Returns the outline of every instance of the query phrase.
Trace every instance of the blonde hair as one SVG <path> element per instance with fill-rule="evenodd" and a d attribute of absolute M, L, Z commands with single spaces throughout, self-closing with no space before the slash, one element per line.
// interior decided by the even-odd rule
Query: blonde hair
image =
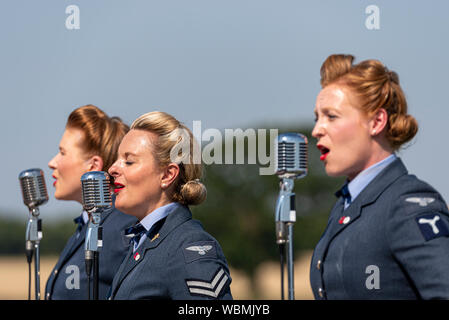
<path fill-rule="evenodd" d="M 103 161 L 103 170 L 107 172 L 117 158 L 119 145 L 122 139 L 129 130 L 129 126 L 122 122 L 122 120 L 118 117 L 110 117 L 103 111 L 99 108 L 93 105 L 85 105 L 72 111 L 67 120 L 66 128 L 72 128 L 81 130 L 84 134 L 84 139 L 81 146 L 86 153 L 90 155 L 97 155 L 101 157 Z"/>
<path fill-rule="evenodd" d="M 354 55 L 335 54 L 328 57 L 321 66 L 321 84 L 323 88 L 331 84 L 341 84 L 346 86 L 354 93 L 358 96 L 362 104 L 359 108 L 367 114 L 371 115 L 381 108 L 385 109 L 388 115 L 388 121 L 386 133 L 386 138 L 393 150 L 397 150 L 404 144 L 412 139 L 416 134 L 418 130 L 418 124 L 415 118 L 407 113 L 407 102 L 403 91 L 399 83 L 399 77 L 397 73 L 389 70 L 379 60 L 366 60 L 353 65 Z"/>
<path fill-rule="evenodd" d="M 198 146 L 191 131 L 184 125 L 171 115 L 164 112 L 154 111 L 145 114 L 141 116 L 132 123 L 131 129 L 142 130 L 151 132 L 157 135 L 157 140 L 153 142 L 153 154 L 160 167 L 165 167 L 171 163 L 175 163 L 179 165 L 180 170 L 177 178 L 174 183 L 174 190 L 171 196 L 172 200 L 187 205 L 196 205 L 202 203 L 206 198 L 207 194 L 206 187 L 199 180 L 202 175 L 202 169 L 201 162 L 194 163 L 194 156 L 195 148 Z"/>

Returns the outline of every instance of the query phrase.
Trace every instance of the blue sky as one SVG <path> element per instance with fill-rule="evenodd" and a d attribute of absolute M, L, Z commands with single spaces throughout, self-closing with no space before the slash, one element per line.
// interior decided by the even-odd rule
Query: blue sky
<path fill-rule="evenodd" d="M 5 174 L 1 188 L 0 215 L 8 215 L 28 211 L 23 204 L 17 179 L 19 171 L 38 166 L 45 171 L 50 200 L 41 210 L 42 218 L 54 219 L 68 213 L 79 213 L 79 204 L 54 200 L 50 168 L 46 166 L 57 150 L 67 117 L 74 108 L 91 103 L 131 124 L 139 115 L 154 110 L 162 110 L 170 113 L 191 127 L 194 120 L 200 120 L 203 128 L 255 128 L 259 125 L 270 126 L 312 124 L 316 96 L 320 90 L 319 69 L 325 58 L 332 53 L 349 53 L 355 55 L 358 61 L 376 58 L 398 73 L 409 104 L 409 112 L 418 119 L 420 130 L 412 145 L 400 153 L 410 172 L 434 186 L 447 201 L 449 194 L 446 167 L 449 154 L 446 129 L 449 110 L 447 103 L 449 65 L 448 20 L 449 1 L 369 1 L 357 0 L 335 1 L 214 0 L 70 1 L 7 1 L 0 2 L 0 104 L 4 121 L 0 129 L 2 155 L 0 162 Z M 77 5 L 80 11 L 80 30 L 68 30 L 65 25 L 68 5 Z M 380 30 L 368 30 L 364 24 L 369 15 L 364 11 L 369 4 L 379 7 Z"/>

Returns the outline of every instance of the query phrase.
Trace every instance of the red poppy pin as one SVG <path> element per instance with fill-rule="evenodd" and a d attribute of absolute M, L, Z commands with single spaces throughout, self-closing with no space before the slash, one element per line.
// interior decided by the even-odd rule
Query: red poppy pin
<path fill-rule="evenodd" d="M 350 221 L 350 217 L 348 216 L 342 216 L 339 220 L 339 224 L 346 224 Z"/>
<path fill-rule="evenodd" d="M 140 255 L 137 251 L 134 255 L 134 260 L 137 261 L 140 259 Z"/>

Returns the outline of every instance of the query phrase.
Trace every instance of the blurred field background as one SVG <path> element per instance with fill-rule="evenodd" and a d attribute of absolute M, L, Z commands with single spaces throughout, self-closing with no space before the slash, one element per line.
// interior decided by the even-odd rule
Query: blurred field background
<path fill-rule="evenodd" d="M 191 208 L 194 218 L 200 220 L 206 230 L 219 241 L 231 269 L 233 295 L 237 299 L 280 299 L 280 277 L 279 250 L 275 241 L 275 231 L 274 214 L 276 200 L 279 192 L 279 179 L 275 175 L 259 175 L 260 164 L 233 165 L 227 164 L 217 165 L 205 165 L 205 174 L 203 180 L 207 188 L 207 200 L 199 206 Z M 297 220 L 294 226 L 295 274 L 296 299 L 312 299 L 309 276 L 311 254 L 326 225 L 330 209 L 336 200 L 334 193 L 343 183 L 343 179 L 330 179 L 325 173 L 322 165 L 319 161 L 319 151 L 309 142 L 309 170 L 306 178 L 295 181 Z M 7 218 L 0 214 L 0 299 L 27 299 L 28 269 L 24 252 L 27 209 L 24 205 L 23 211 L 10 216 L 15 218 Z M 76 228 L 72 220 L 81 212 L 64 212 L 59 220 L 45 220 L 45 205 L 40 209 L 43 222 L 43 238 L 41 242 L 41 274 L 42 296 L 47 278 L 67 240 Z M 285 128 L 278 132 L 301 132 L 310 138 L 311 128 Z M 266 137 L 266 150 L 269 150 L 269 137 Z M 237 140 L 233 138 L 234 148 Z M 271 124 L 271 128 L 280 127 Z M 31 294 L 34 298 L 34 288 Z"/>
<path fill-rule="evenodd" d="M 248 275 L 241 271 L 230 267 L 232 280 L 231 289 L 234 299 L 264 299 L 275 300 L 280 299 L 280 267 L 278 262 L 272 261 L 268 261 L 259 265 L 255 270 L 253 282 Z M 28 299 L 28 267 L 25 256 L 0 256 L 0 300 L 24 300 Z M 295 262 L 295 299 L 308 300 L 313 299 L 313 295 L 309 283 L 309 268 L 311 252 L 304 252 Z M 57 260 L 57 256 L 45 256 L 41 258 L 41 296 L 43 300 L 45 289 L 45 283 Z M 32 265 L 31 299 L 34 300 L 34 265 Z M 287 290 L 287 281 L 285 281 L 285 287 Z M 285 295 L 287 298 L 287 291 Z"/>

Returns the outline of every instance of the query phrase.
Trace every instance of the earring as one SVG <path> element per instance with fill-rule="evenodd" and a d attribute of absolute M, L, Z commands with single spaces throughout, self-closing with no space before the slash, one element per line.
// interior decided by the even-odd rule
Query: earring
<path fill-rule="evenodd" d="M 166 184 L 164 182 L 161 186 L 163 187 L 161 188 L 165 188 L 166 186 Z"/>

